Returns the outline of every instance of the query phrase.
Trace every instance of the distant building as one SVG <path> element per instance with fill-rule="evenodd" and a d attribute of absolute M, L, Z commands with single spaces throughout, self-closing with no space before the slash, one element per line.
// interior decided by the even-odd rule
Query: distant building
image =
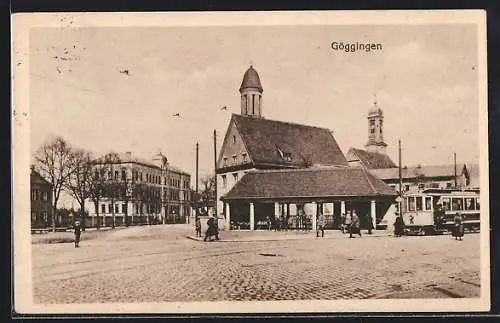
<path fill-rule="evenodd" d="M 403 167 L 401 171 L 402 183 L 402 188 L 403 192 L 417 192 L 415 191 L 431 188 L 455 188 L 455 168 L 452 163 L 451 165 L 420 165 L 408 167 Z M 369 169 L 370 173 L 376 176 L 396 190 L 399 190 L 399 168 L 381 168 L 379 169 Z M 471 182 L 470 172 L 466 164 L 458 164 L 457 169 L 456 186 L 465 188 L 469 186 Z"/>
<path fill-rule="evenodd" d="M 30 175 L 31 203 L 31 228 L 40 228 L 52 226 L 52 185 L 47 181 L 36 171 L 32 167 Z M 56 219 L 56 225 L 58 220 Z"/>
<path fill-rule="evenodd" d="M 102 159 L 95 161 L 95 168 L 93 176 L 105 176 L 105 183 L 121 183 L 126 189 L 122 188 L 117 198 L 113 202 L 110 196 L 110 192 L 105 193 L 97 206 L 99 211 L 100 225 L 110 226 L 113 222 L 113 212 L 115 220 L 115 225 L 123 225 L 127 214 L 129 224 L 166 223 L 186 223 L 191 213 L 191 191 L 190 174 L 166 163 L 162 168 L 162 159 L 157 163 L 134 158 L 130 152 L 119 155 L 119 162 L 106 169 L 107 174 L 99 174 L 99 167 L 105 163 Z M 89 212 L 91 225 L 97 225 L 96 212 L 96 206 L 93 200 L 89 198 L 86 202 L 86 208 Z M 163 201 L 165 208 L 165 216 L 162 217 L 161 205 L 162 199 L 161 193 L 163 188 Z"/>

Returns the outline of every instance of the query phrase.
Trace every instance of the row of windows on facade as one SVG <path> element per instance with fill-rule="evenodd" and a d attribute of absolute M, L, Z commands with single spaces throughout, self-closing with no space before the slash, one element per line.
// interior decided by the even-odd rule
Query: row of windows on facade
<path fill-rule="evenodd" d="M 46 211 L 42 211 L 41 214 L 41 218 L 39 218 L 39 220 L 46 221 L 48 221 L 48 212 Z M 31 217 L 33 221 L 36 221 L 37 219 L 37 214 L 36 212 L 32 212 L 32 213 Z"/>
<path fill-rule="evenodd" d="M 234 154 L 232 157 L 232 164 L 237 164 L 239 162 L 238 157 L 238 155 Z M 241 156 L 241 161 L 243 162 L 247 162 L 248 160 L 247 155 L 246 153 L 242 153 Z M 223 159 L 223 166 L 228 166 L 228 158 L 224 156 Z"/>
<path fill-rule="evenodd" d="M 141 209 L 139 205 L 137 203 L 135 206 L 135 212 L 138 214 L 143 213 L 144 209 L 148 213 L 152 213 L 159 212 L 160 210 L 160 206 L 158 205 L 154 205 L 144 204 Z M 127 204 L 123 203 L 124 204 L 115 204 L 114 207 L 114 212 L 115 214 L 119 213 L 124 213 L 123 214 L 127 212 Z M 107 213 L 112 214 L 113 212 L 113 205 L 111 204 L 101 204 L 101 214 L 105 214 Z M 121 208 L 121 212 L 120 212 L 120 208 Z"/>
<path fill-rule="evenodd" d="M 437 183 L 434 182 L 430 183 L 422 183 L 418 184 L 418 189 L 435 188 L 440 188 L 440 183 Z M 409 191 L 410 189 L 410 184 L 404 184 L 403 187 L 403 191 Z M 454 184 L 455 183 L 450 182 L 446 182 L 446 188 L 452 188 Z M 395 184 L 392 184 L 391 187 L 397 190 L 398 188 L 399 187 Z"/>
<path fill-rule="evenodd" d="M 109 171 L 107 179 L 113 179 L 117 181 L 120 177 L 123 182 L 126 180 L 126 170 L 121 170 L 121 176 L 119 171 L 115 171 L 113 176 L 113 172 Z M 145 178 L 147 183 L 157 184 L 161 184 L 162 178 L 161 176 L 146 173 Z M 143 172 L 132 171 L 132 181 L 143 181 Z M 170 185 L 176 187 L 180 187 L 182 181 L 174 178 L 170 178 Z M 183 181 L 183 188 L 189 188 L 189 181 Z M 167 186 L 167 178 L 163 176 L 163 184 Z M 95 177 L 99 177 L 99 171 L 95 171 Z"/>
<path fill-rule="evenodd" d="M 49 197 L 49 192 L 45 191 L 40 191 L 35 189 L 31 191 L 31 200 L 40 200 L 47 201 Z"/>
<path fill-rule="evenodd" d="M 227 186 L 227 176 L 225 175 L 220 176 L 222 177 L 222 184 L 223 188 L 226 188 Z M 239 175 L 238 173 L 232 173 L 232 177 L 233 175 L 234 182 L 238 181 Z"/>
<path fill-rule="evenodd" d="M 441 200 L 442 206 L 445 211 L 476 211 L 480 210 L 480 203 L 479 198 L 469 197 L 464 198 L 460 197 L 454 198 L 445 198 L 433 197 L 434 199 L 433 201 L 431 196 L 423 197 L 417 196 L 419 197 L 406 197 L 404 210 L 407 211 L 428 211 L 433 210 L 433 206 L 437 205 Z"/>

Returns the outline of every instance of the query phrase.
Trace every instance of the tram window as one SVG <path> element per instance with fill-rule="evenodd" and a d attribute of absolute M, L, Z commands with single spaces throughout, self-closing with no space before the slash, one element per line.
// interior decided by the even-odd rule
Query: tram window
<path fill-rule="evenodd" d="M 450 198 L 443 198 L 442 200 L 443 208 L 445 211 L 449 211 L 450 209 Z"/>
<path fill-rule="evenodd" d="M 465 209 L 468 210 L 474 210 L 475 203 L 474 202 L 474 198 L 465 198 Z"/>
<path fill-rule="evenodd" d="M 476 198 L 476 210 L 480 210 L 480 199 L 478 198 Z"/>
<path fill-rule="evenodd" d="M 416 210 L 418 211 L 422 211 L 422 206 L 423 208 L 422 201 L 422 197 L 417 197 L 416 200 Z"/>
<path fill-rule="evenodd" d="M 425 209 L 428 210 L 432 210 L 431 199 L 431 197 L 425 197 Z"/>
<path fill-rule="evenodd" d="M 452 198 L 452 210 L 463 210 L 463 199 L 461 198 Z"/>
<path fill-rule="evenodd" d="M 416 207 L 415 202 L 415 197 L 409 197 L 409 211 L 415 211 Z"/>

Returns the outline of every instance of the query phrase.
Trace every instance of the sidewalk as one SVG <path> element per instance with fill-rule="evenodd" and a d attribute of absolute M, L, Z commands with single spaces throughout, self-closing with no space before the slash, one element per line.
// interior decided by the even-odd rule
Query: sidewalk
<path fill-rule="evenodd" d="M 305 232 L 303 231 L 279 231 L 257 230 L 253 231 L 247 230 L 233 230 L 231 231 L 220 231 L 219 238 L 220 238 L 219 242 L 241 242 L 264 241 L 300 240 L 331 239 L 348 239 L 348 234 L 342 234 L 340 230 L 326 230 L 323 238 L 316 238 L 316 232 L 312 231 Z M 362 237 L 356 235 L 352 236 L 357 239 L 383 237 L 387 237 L 392 236 L 392 232 L 381 230 L 376 231 L 374 230 L 370 236 L 366 231 L 362 231 Z M 197 237 L 194 235 L 187 235 L 186 238 L 198 241 L 203 241 L 203 237 Z"/>

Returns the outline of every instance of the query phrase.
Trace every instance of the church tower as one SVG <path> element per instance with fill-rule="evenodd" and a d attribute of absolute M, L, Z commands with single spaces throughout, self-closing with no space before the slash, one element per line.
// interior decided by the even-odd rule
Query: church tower
<path fill-rule="evenodd" d="M 367 120 L 368 118 L 368 141 L 365 146 L 367 151 L 372 152 L 380 153 L 385 155 L 387 145 L 384 141 L 383 136 L 383 113 L 382 109 L 378 105 L 375 99 L 373 107 L 369 109 Z"/>
<path fill-rule="evenodd" d="M 262 94 L 263 90 L 258 73 L 251 65 L 244 74 L 242 82 L 239 90 L 241 95 L 241 115 L 253 117 L 258 118 L 262 118 Z"/>

